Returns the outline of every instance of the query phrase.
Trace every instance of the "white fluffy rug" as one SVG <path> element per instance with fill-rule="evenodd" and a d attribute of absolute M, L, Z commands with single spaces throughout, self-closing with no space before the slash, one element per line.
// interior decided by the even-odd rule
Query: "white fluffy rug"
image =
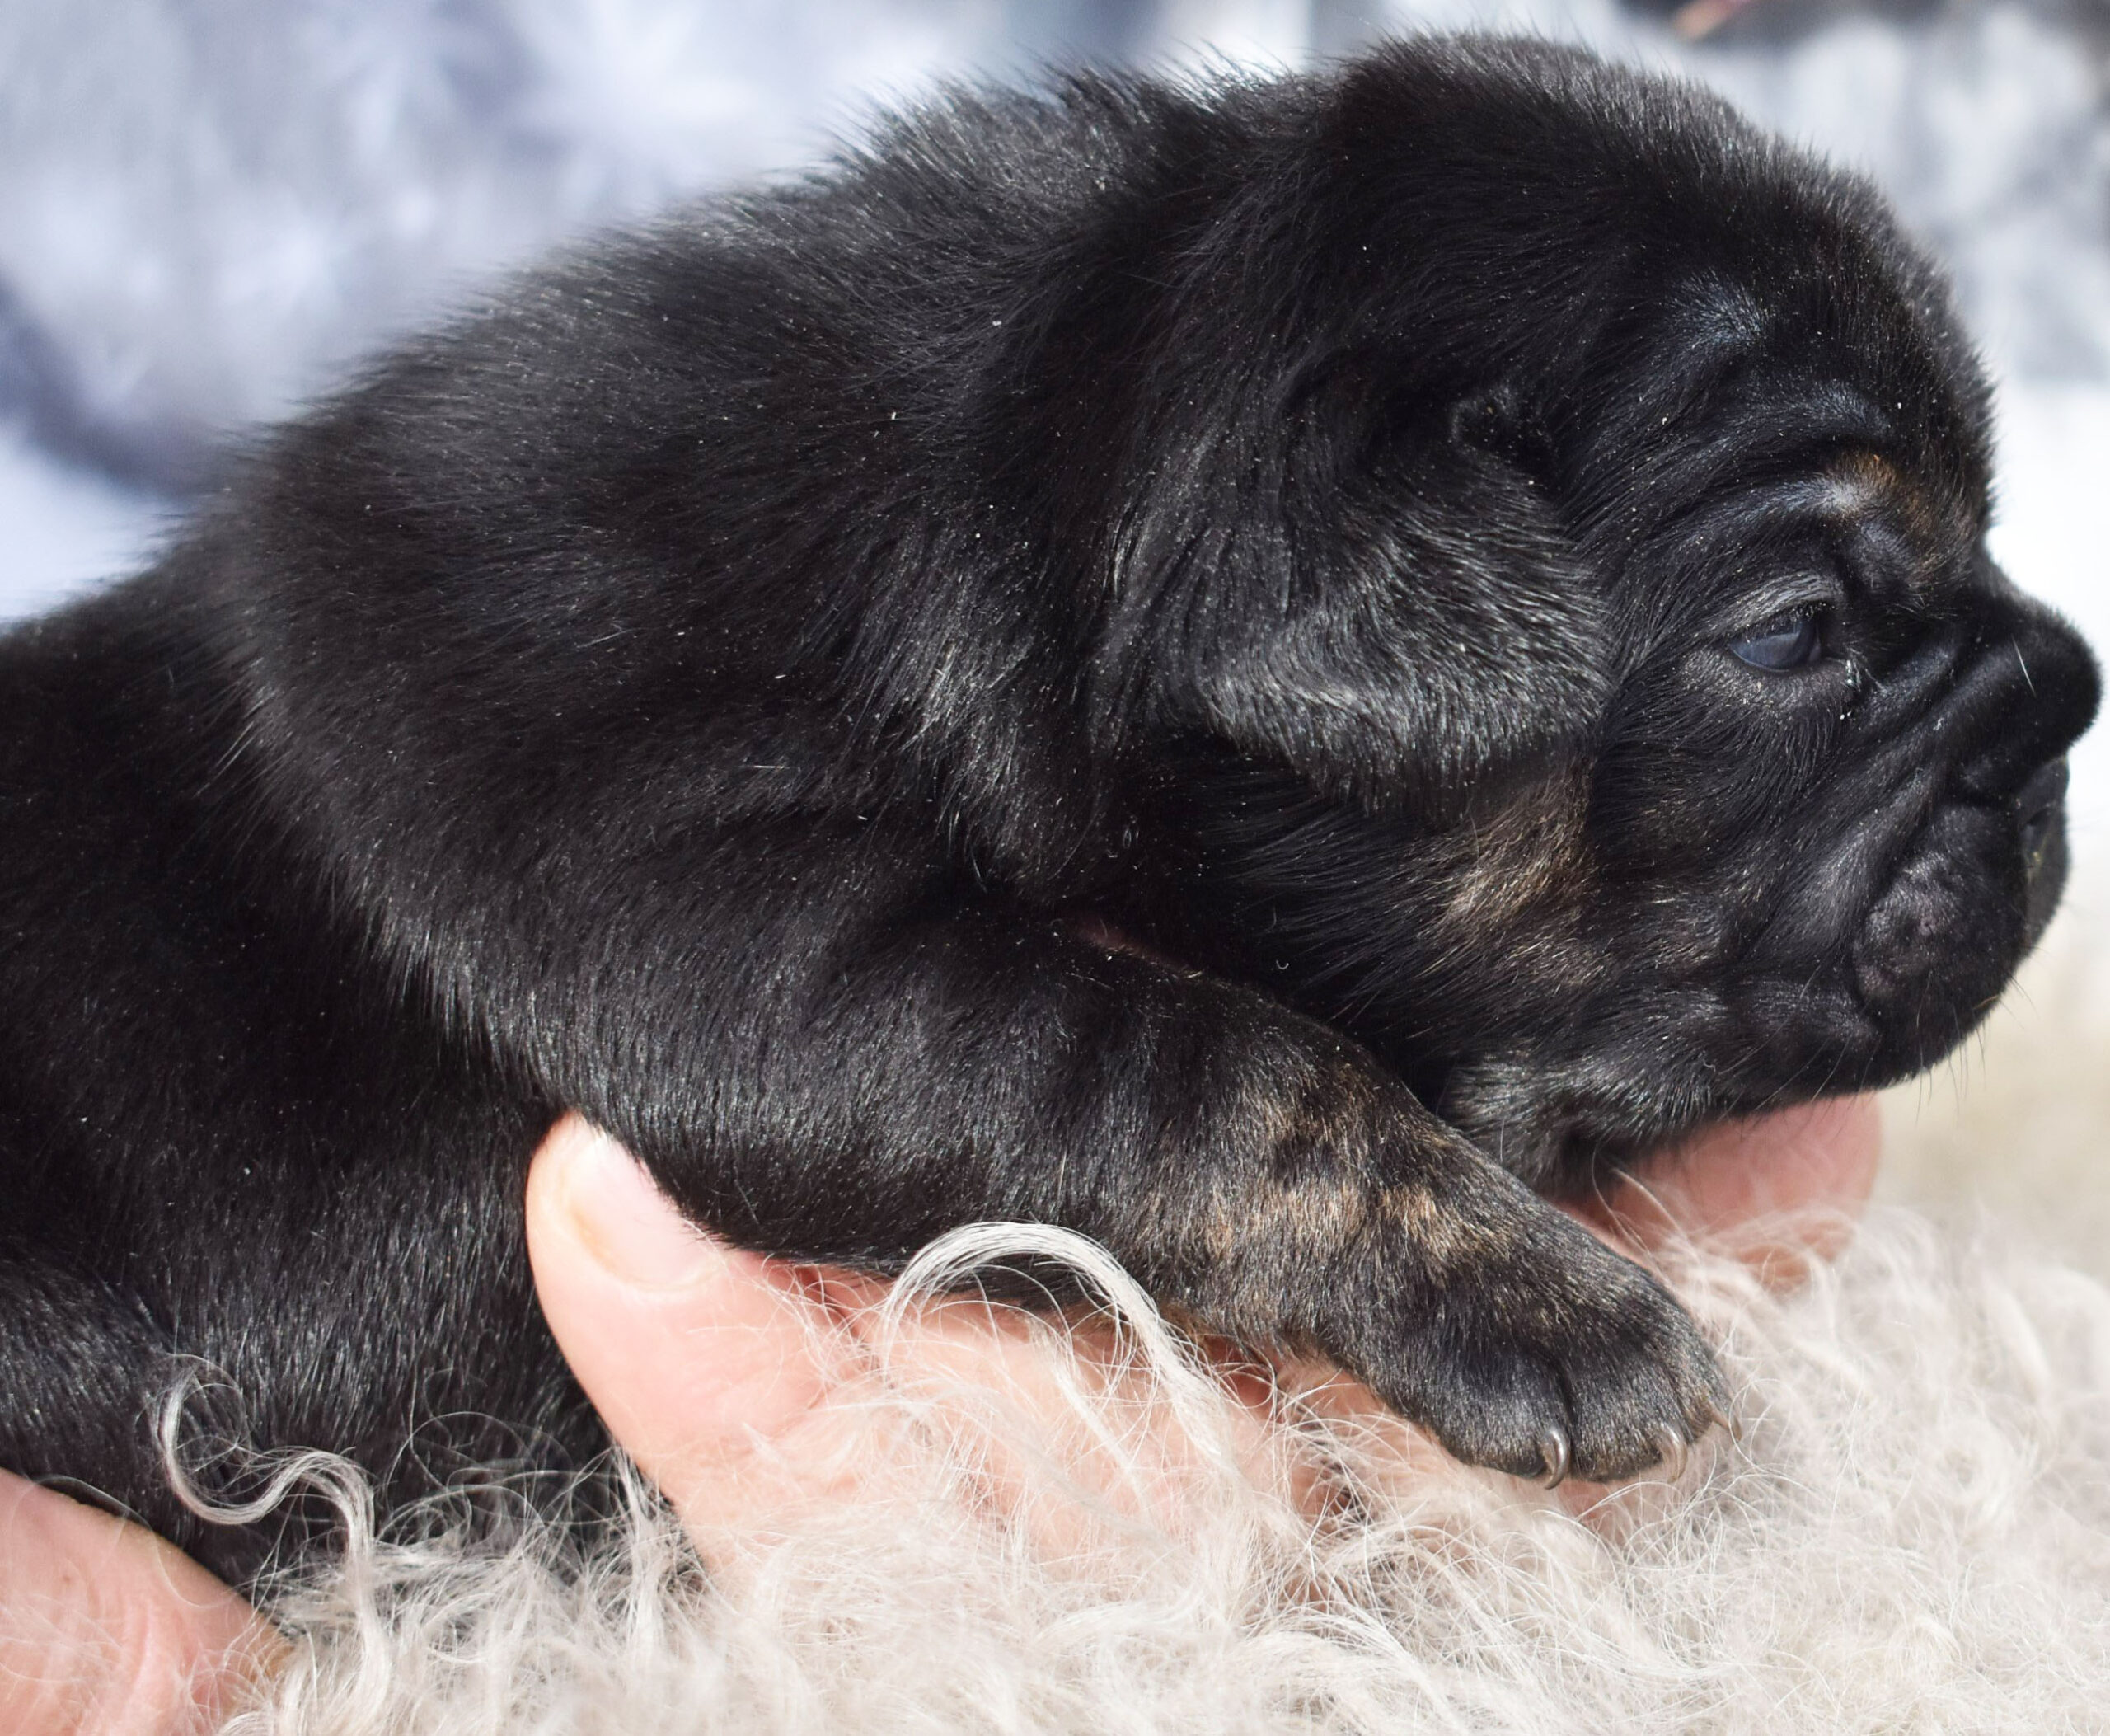
<path fill-rule="evenodd" d="M 1219 1450 L 1227 1410 L 1118 1273 L 1096 1272 L 1128 1317 L 1154 1421 L 1128 1401 L 1076 1399 L 1104 1455 L 1178 1419 L 1198 1447 L 1182 1476 L 1139 1472 L 1119 1499 L 1090 1501 L 1043 1456 L 1021 1503 L 992 1510 L 979 1479 L 1002 1416 L 948 1394 L 904 1392 L 892 1423 L 926 1444 L 912 1494 L 832 1515 L 743 1558 L 724 1591 L 706 1583 L 665 1523 L 647 1511 L 608 1555 L 582 1564 L 545 1537 L 361 1551 L 345 1578 L 297 1595 L 281 1611 L 299 1643 L 273 1701 L 229 1726 L 247 1736 L 484 1736 L 494 1733 L 1241 1732 L 1731 1733 L 2098 1731 L 2110 1726 L 2110 1289 L 2014 1247 L 1880 1208 L 1842 1262 L 1783 1299 L 1728 1260 L 1684 1255 L 1672 1275 L 1728 1350 L 1742 1438 L 1718 1439 L 1676 1488 L 1648 1482 L 1595 1499 L 1400 1458 L 1401 1444 L 1287 1414 L 1269 1433 L 1273 1462 L 1240 1469 Z M 1337 1489 L 1323 1523 L 1306 1521 L 1280 1493 L 1286 1476 L 1315 1470 Z"/>

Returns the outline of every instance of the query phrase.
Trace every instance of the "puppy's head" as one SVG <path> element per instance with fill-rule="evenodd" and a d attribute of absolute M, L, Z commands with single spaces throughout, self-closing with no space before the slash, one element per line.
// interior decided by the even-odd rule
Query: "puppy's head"
<path fill-rule="evenodd" d="M 1713 101 L 1549 48 L 1489 45 L 1381 55 L 1259 115 L 1262 157 L 1189 259 L 1164 341 L 1215 358 L 1209 379 L 1169 364 L 1147 462 L 1123 509 L 1102 674 L 1106 709 L 1142 745 L 1156 875 L 1130 916 L 1167 948 L 1253 982 L 1349 1032 L 1397 1066 L 1427 1102 L 1537 1185 L 1558 1189 L 1709 1119 L 1897 1079 L 1939 1058 L 1979 1020 L 2049 917 L 2064 875 L 2063 753 L 2094 715 L 2098 677 L 2076 636 L 2011 585 L 1989 556 L 1986 391 L 1937 279 L 1865 189 L 1753 133 Z"/>

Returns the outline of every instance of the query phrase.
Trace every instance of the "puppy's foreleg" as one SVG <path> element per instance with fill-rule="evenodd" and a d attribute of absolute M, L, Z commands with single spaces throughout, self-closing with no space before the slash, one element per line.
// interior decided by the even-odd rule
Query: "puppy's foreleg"
<path fill-rule="evenodd" d="M 664 994 L 684 978 L 677 962 L 621 986 L 631 1014 L 665 1021 L 629 1035 L 621 1006 L 577 1006 L 557 1030 L 598 1032 L 607 1048 L 545 1049 L 557 1091 L 636 1148 L 686 1208 L 744 1244 L 790 1256 L 896 1270 L 925 1240 L 969 1220 L 1034 1220 L 1067 1226 L 1102 1241 L 1160 1298 L 1236 1335 L 1314 1348 L 1343 1362 L 1463 1457 L 1524 1474 L 1634 1472 L 1704 1430 L 1718 1395 L 1712 1358 L 1687 1316 L 1645 1273 L 1604 1249 L 1424 1110 L 1400 1081 L 1340 1035 L 1244 988 L 1086 941 L 1055 919 L 991 902 L 959 902 L 874 871 L 871 852 L 819 865 L 809 847 L 777 884 L 750 880 L 743 945 L 710 993 L 678 1008 Z M 632 936 L 588 956 L 669 959 L 672 941 Z M 737 889 L 729 863 L 711 887 L 720 922 Z"/>

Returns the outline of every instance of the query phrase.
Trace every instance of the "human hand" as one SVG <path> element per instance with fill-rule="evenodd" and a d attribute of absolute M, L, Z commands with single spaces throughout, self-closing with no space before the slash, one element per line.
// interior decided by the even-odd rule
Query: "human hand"
<path fill-rule="evenodd" d="M 956 1407 L 961 1394 L 995 1393 L 1034 1425 L 1085 1500 L 1029 1516 L 1042 1542 L 1073 1543 L 1095 1513 L 1176 1495 L 1182 1480 L 1209 1474 L 1192 1434 L 1150 1410 L 1115 1452 L 1081 1429 L 1066 1383 L 1085 1370 L 1104 1397 L 1150 1386 L 1111 1321 L 1085 1316 L 1058 1335 L 1034 1316 L 957 1297 L 893 1314 L 884 1283 L 837 1270 L 794 1267 L 729 1248 L 687 1226 L 619 1146 L 569 1116 L 546 1139 L 529 1175 L 528 1229 L 539 1293 L 552 1329 L 615 1438 L 663 1490 L 706 1553 L 723 1566 L 799 1518 L 843 1502 L 914 1497 L 915 1452 L 889 1453 L 910 1414 L 884 1400 L 905 1382 L 944 1388 L 953 1401 L 919 1414 L 975 1427 Z M 272 1629 L 232 1593 L 152 1534 L 0 1472 L 0 1708 L 23 1736 L 181 1736 L 209 1727 L 284 1652 Z M 1616 1245 L 1644 1249 L 1681 1228 L 1723 1238 L 1779 1284 L 1831 1252 L 1871 1188 L 1880 1138 L 1870 1100 L 1823 1104 L 1712 1133 L 1657 1161 L 1577 1214 Z M 1228 1450 L 1244 1470 L 1270 1474 L 1270 1424 L 1284 1397 L 1335 1419 L 1385 1419 L 1375 1396 L 1329 1368 L 1279 1360 L 1264 1363 L 1229 1345 L 1208 1344 L 1215 1377 L 1230 1396 Z M 1036 1480 L 1031 1466 L 997 1452 L 978 1463 L 974 1498 L 994 1513 L 1012 1513 Z M 1439 1463 L 1437 1449 L 1397 1429 L 1405 1476 Z M 1328 1499 L 1325 1489 L 1289 1465 L 1287 1494 L 1310 1512 Z"/>
<path fill-rule="evenodd" d="M 0 1471 L 0 1726 L 24 1736 L 178 1736 L 209 1729 L 276 1660 L 284 1646 L 269 1624 L 233 1592 L 153 1533 L 12 1475 Z"/>
<path fill-rule="evenodd" d="M 1139 1451 L 1147 1480 L 1160 1484 L 1200 1471 L 1184 1430 L 1146 1425 L 1115 1452 L 1090 1439 L 1064 1382 L 1090 1374 L 1100 1401 L 1149 1383 L 1124 1352 L 1120 1328 L 1104 1315 L 1085 1314 L 1053 1334 L 1041 1318 L 963 1296 L 931 1300 L 904 1316 L 888 1311 L 886 1283 L 839 1270 L 795 1267 L 739 1250 L 700 1234 L 678 1216 L 621 1147 L 570 1116 L 544 1142 L 528 1180 L 528 1236 L 542 1306 L 569 1362 L 615 1435 L 670 1501 L 700 1546 L 721 1557 L 777 1525 L 845 1500 L 884 1496 L 912 1458 L 871 1431 L 905 1426 L 899 1406 L 877 1402 L 903 1384 L 1005 1396 L 1014 1424 L 1006 1439 L 1040 1440 L 1083 1492 L 1132 1503 Z M 1872 1188 L 1882 1138 L 1873 1099 L 1831 1100 L 1717 1128 L 1648 1164 L 1575 1214 L 1615 1246 L 1635 1253 L 1690 1230 L 1750 1260 L 1777 1288 L 1800 1282 L 1811 1260 L 1835 1255 Z M 1269 1424 L 1285 1394 L 1337 1421 L 1388 1417 L 1375 1395 L 1331 1368 L 1253 1355 L 1218 1342 L 1207 1345 L 1218 1382 L 1233 1398 L 1228 1448 L 1249 1470 L 1268 1458 Z M 978 1480 L 987 1504 L 1003 1512 L 1033 1479 L 1001 1443 Z M 1404 1452 L 1438 1458 L 1437 1450 L 1400 1430 Z M 1290 1493 L 1311 1508 L 1326 1496 L 1309 1481 Z M 1075 1525 L 1082 1508 L 1038 1523 Z"/>

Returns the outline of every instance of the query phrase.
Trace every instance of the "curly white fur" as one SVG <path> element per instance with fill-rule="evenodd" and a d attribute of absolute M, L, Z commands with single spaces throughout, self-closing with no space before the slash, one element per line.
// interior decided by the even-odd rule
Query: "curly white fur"
<path fill-rule="evenodd" d="M 1739 1396 L 1742 1442 L 1717 1441 L 1676 1487 L 1647 1482 L 1575 1505 L 1498 1476 L 1449 1468 L 1400 1475 L 1397 1443 L 1287 1412 L 1268 1429 L 1269 1464 L 1230 1454 L 1227 1406 L 1132 1286 L 1089 1246 L 1066 1246 L 1128 1320 L 1146 1391 L 1115 1401 L 1081 1368 L 1071 1403 L 1104 1450 L 1126 1452 L 1143 1429 L 1183 1425 L 1197 1447 L 1189 1473 L 1167 1481 L 1137 1460 L 1132 1484 L 1059 1546 L 1033 1516 L 1085 1502 L 1056 1454 L 1033 1457 L 1025 1503 L 997 1513 L 972 1499 L 987 1453 L 1010 1424 L 988 1405 L 964 1429 L 954 1396 L 904 1386 L 897 1436 L 924 1443 L 909 1497 L 833 1509 L 744 1556 L 724 1587 L 713 1587 L 646 1500 L 614 1544 L 585 1560 L 548 1532 L 450 1534 L 409 1548 L 362 1539 L 341 1575 L 293 1593 L 279 1610 L 298 1646 L 271 1698 L 227 1727 L 239 1736 L 486 1736 L 486 1733 L 1208 1732 L 1943 1732 L 2098 1730 L 2110 1720 L 2110 1289 L 2022 1252 L 1887 1209 L 1866 1223 L 1852 1252 L 1793 1297 L 1773 1297 L 1733 1261 L 1683 1255 L 1672 1275 L 1724 1346 Z M 940 1245 L 933 1274 L 1058 1234 L 982 1229 Z M 1291 1463 L 1334 1478 L 1339 1492 L 1322 1523 L 1306 1520 L 1280 1492 Z"/>

